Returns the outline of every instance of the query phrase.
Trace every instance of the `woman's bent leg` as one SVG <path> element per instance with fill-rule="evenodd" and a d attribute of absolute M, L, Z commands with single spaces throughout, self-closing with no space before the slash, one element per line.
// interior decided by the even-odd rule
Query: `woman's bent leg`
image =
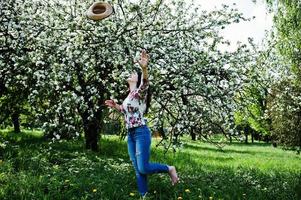
<path fill-rule="evenodd" d="M 145 126 L 136 130 L 135 136 L 136 140 L 136 156 L 138 169 L 140 173 L 145 174 L 164 173 L 168 173 L 169 170 L 168 165 L 159 163 L 153 163 L 149 162 L 150 156 L 151 136 L 150 129 L 146 126 Z"/>
<path fill-rule="evenodd" d="M 134 168 L 136 176 L 136 180 L 138 188 L 139 193 L 143 196 L 148 190 L 147 179 L 147 175 L 145 174 L 140 173 L 138 169 L 136 155 L 136 143 L 131 134 L 127 136 L 128 138 L 127 144 L 128 146 L 128 152 Z"/>

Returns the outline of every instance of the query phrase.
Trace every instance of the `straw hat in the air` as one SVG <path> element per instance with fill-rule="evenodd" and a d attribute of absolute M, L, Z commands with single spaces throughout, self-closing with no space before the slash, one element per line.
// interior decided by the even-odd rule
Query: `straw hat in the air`
<path fill-rule="evenodd" d="M 89 8 L 87 11 L 87 16 L 89 19 L 96 20 L 101 20 L 111 15 L 113 11 L 113 9 L 111 5 L 107 3 L 103 2 L 94 2 Z"/>

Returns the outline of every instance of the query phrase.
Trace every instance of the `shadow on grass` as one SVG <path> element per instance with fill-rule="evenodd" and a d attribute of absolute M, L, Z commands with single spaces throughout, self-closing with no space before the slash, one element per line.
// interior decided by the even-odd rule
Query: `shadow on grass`
<path fill-rule="evenodd" d="M 117 157 L 126 157 L 124 153 L 127 152 L 127 147 L 124 141 L 119 141 L 119 138 L 114 140 L 103 137 L 98 143 L 99 147 L 99 152 L 94 152 L 90 150 L 85 149 L 85 142 L 84 138 L 80 138 L 65 140 L 58 140 L 52 141 L 51 139 L 47 138 L 42 134 L 39 135 L 29 134 L 27 132 L 23 132 L 17 133 L 13 131 L 0 131 L 0 136 L 6 141 L 8 141 L 8 147 L 14 145 L 18 145 L 22 149 L 28 149 L 26 150 L 41 148 L 48 148 L 51 146 L 52 149 L 59 152 L 72 153 L 77 151 L 82 152 L 90 153 L 93 155 L 98 155 L 104 157 L 112 158 Z"/>
<path fill-rule="evenodd" d="M 227 144 L 229 145 L 238 146 L 242 146 L 246 147 L 244 146 L 257 147 L 269 147 L 273 145 L 270 143 L 261 142 L 247 143 L 247 144 L 243 142 L 233 141 L 234 142 Z"/>
<path fill-rule="evenodd" d="M 256 151 L 249 150 L 245 150 L 227 149 L 226 148 L 220 149 L 218 148 L 213 145 L 211 146 L 213 147 L 208 147 L 200 146 L 189 144 L 185 144 L 184 147 L 190 148 L 196 150 L 203 150 L 215 152 L 226 153 L 230 153 L 247 154 L 251 155 L 262 154 L 269 154 L 269 152 L 264 152 L 256 150 Z M 270 145 L 266 144 L 267 145 L 255 144 L 250 145 L 248 144 L 230 144 L 232 145 L 227 145 L 231 147 L 231 146 L 246 147 L 246 146 L 249 147 L 270 147 Z"/>
<path fill-rule="evenodd" d="M 28 142 L 40 142 L 44 140 L 46 140 L 45 139 L 42 134 L 38 135 L 30 134 L 26 131 L 22 131 L 19 133 L 17 133 L 13 131 L 1 131 L 0 129 L 0 137 L 4 138 L 3 139 L 12 143 L 17 143 Z"/>
<path fill-rule="evenodd" d="M 99 144 L 100 148 L 100 152 L 98 154 L 101 156 L 113 158 L 116 158 L 129 159 L 128 153 L 127 144 L 125 140 L 120 140 L 119 137 L 112 140 L 113 139 L 103 137 L 100 141 Z"/>
<path fill-rule="evenodd" d="M 196 150 L 201 150 L 199 151 L 203 150 L 215 152 L 224 153 L 232 153 L 249 154 L 254 155 L 256 152 L 257 154 L 257 152 L 245 150 L 241 150 L 227 149 L 220 149 L 216 147 L 212 146 L 213 147 L 206 147 L 193 145 L 189 144 L 185 144 L 184 147 L 187 148 L 193 149 Z"/>

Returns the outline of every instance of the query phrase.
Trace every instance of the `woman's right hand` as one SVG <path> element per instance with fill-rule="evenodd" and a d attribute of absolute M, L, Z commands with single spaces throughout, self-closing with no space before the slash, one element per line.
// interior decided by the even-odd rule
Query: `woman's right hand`
<path fill-rule="evenodd" d="M 106 105 L 109 107 L 116 108 L 116 104 L 114 100 L 106 100 L 105 102 L 105 106 Z"/>
<path fill-rule="evenodd" d="M 138 62 L 142 69 L 144 68 L 148 68 L 147 67 L 149 60 L 149 55 L 147 54 L 145 49 L 144 48 L 141 52 L 140 59 Z"/>

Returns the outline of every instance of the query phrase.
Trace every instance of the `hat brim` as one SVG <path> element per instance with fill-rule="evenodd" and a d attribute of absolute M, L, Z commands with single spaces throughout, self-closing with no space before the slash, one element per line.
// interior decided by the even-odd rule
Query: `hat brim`
<path fill-rule="evenodd" d="M 101 20 L 105 18 L 106 18 L 112 14 L 113 10 L 112 6 L 110 4 L 103 2 L 96 2 L 92 4 L 87 11 L 87 13 L 86 14 L 89 19 L 96 20 Z"/>

